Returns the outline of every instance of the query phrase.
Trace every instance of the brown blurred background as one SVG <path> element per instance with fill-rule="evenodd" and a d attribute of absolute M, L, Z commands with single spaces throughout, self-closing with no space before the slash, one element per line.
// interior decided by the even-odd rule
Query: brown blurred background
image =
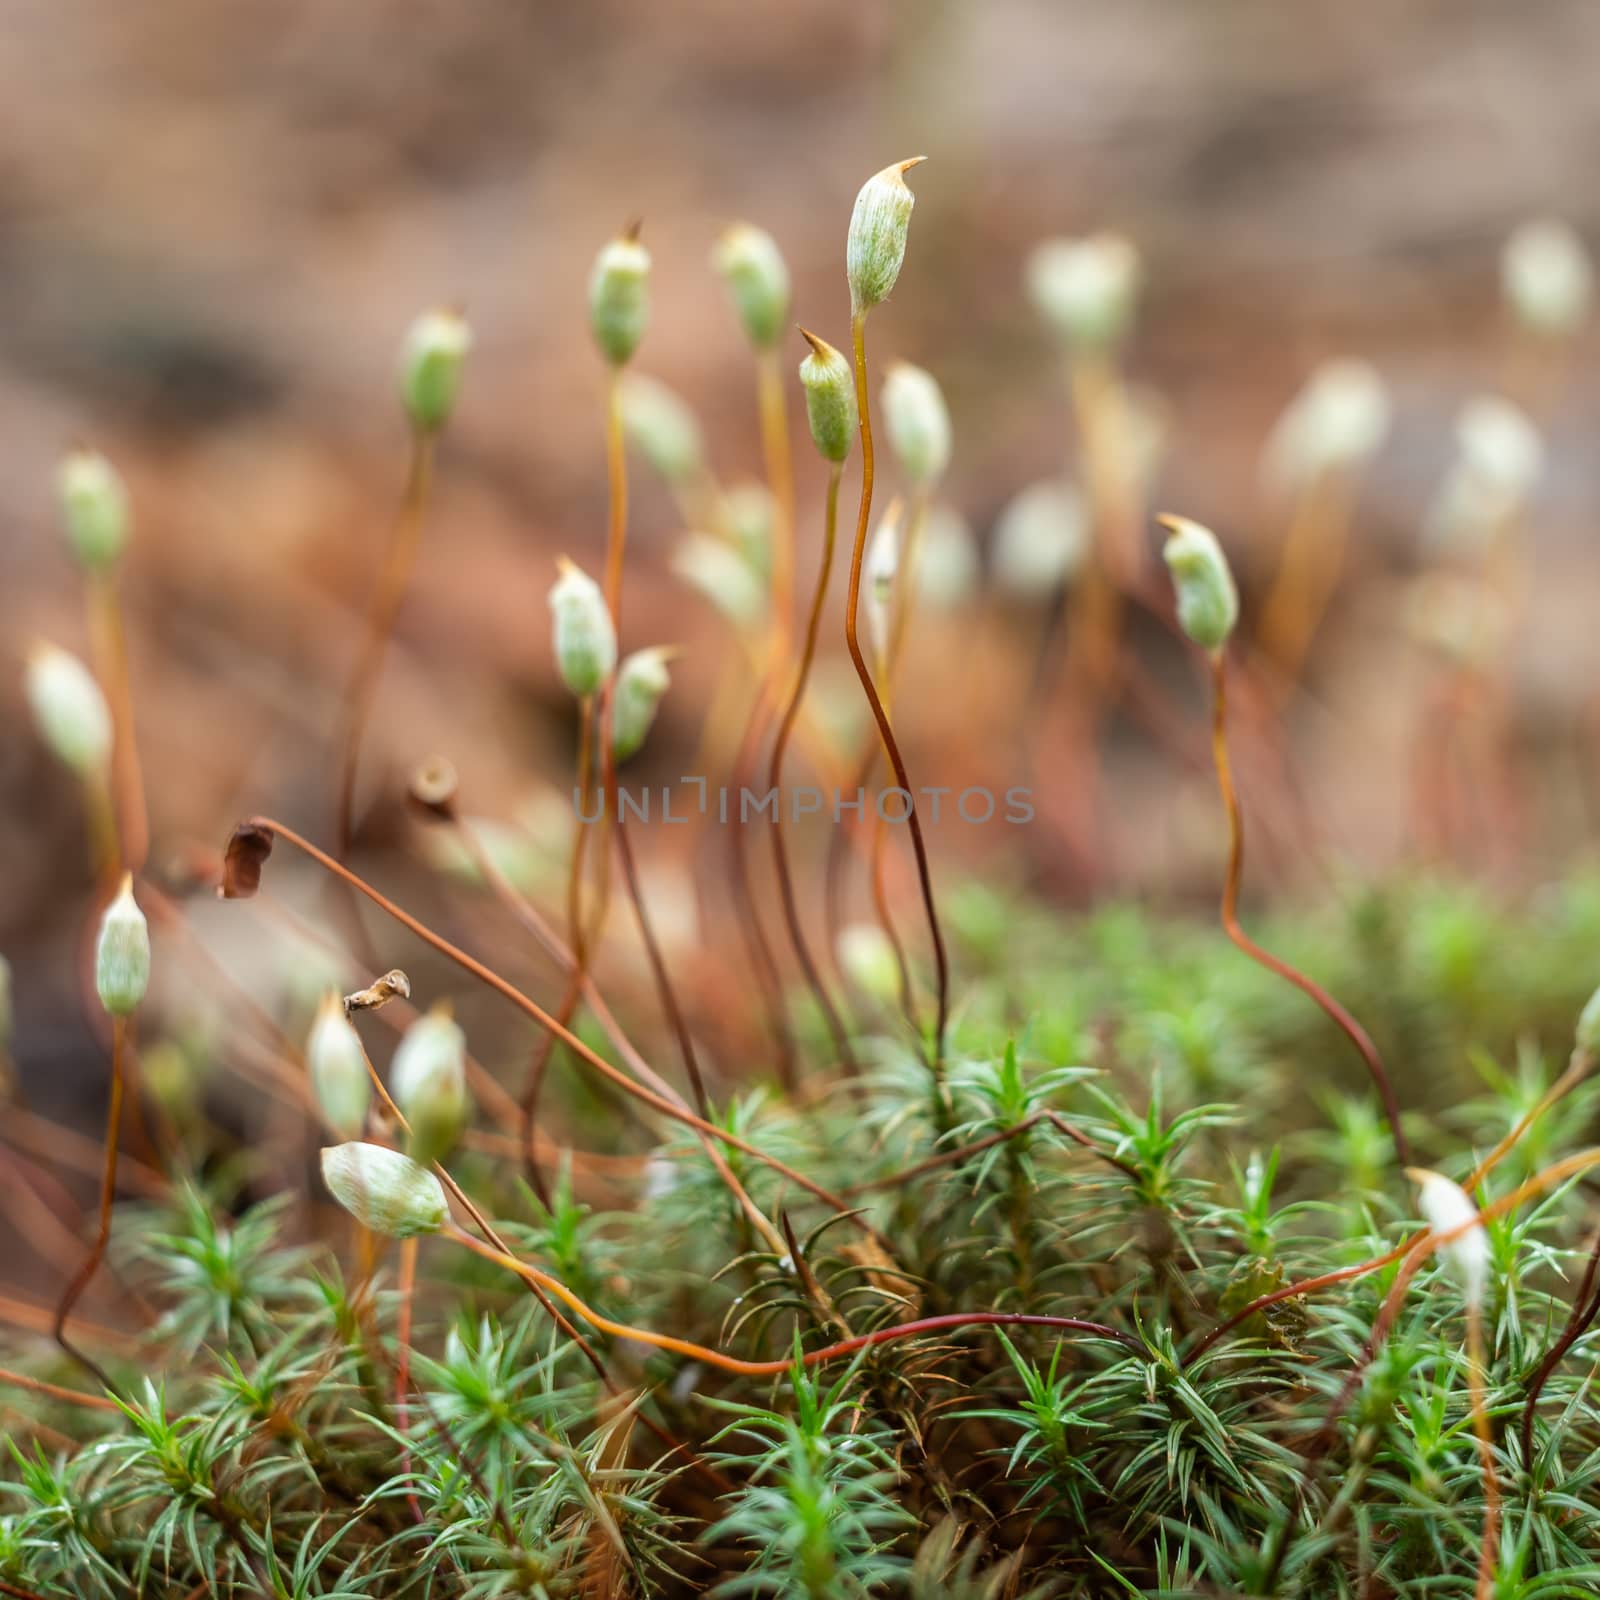
<path fill-rule="evenodd" d="M 1041 237 L 1116 227 L 1140 244 L 1148 282 L 1129 373 L 1167 398 L 1170 442 L 1159 498 L 1214 524 L 1235 554 L 1248 592 L 1282 532 L 1258 486 L 1258 455 L 1273 419 L 1320 358 L 1368 356 L 1392 384 L 1397 422 L 1363 492 L 1349 579 L 1289 725 L 1292 758 L 1333 853 L 1378 869 L 1405 857 L 1416 661 L 1394 644 L 1389 579 L 1416 566 L 1418 522 L 1452 453 L 1452 415 L 1465 396 L 1498 383 L 1507 359 L 1497 260 L 1504 235 L 1526 215 L 1552 212 L 1592 231 L 1600 101 L 1594 91 L 1600 11 L 1568 0 L 1501 6 L 1379 0 L 1308 9 L 1258 0 L 769 5 L 700 0 L 479 5 L 170 0 L 143 6 L 11 0 L 0 44 L 0 432 L 0 625 L 8 666 L 0 685 L 0 945 L 16 966 L 25 1069 L 38 1078 L 82 1049 L 69 971 L 89 892 L 73 784 L 40 749 L 22 712 L 17 663 L 33 635 L 83 650 L 81 593 L 52 505 L 52 465 L 68 440 L 89 438 L 127 472 L 138 517 L 123 583 L 157 866 L 189 839 L 218 845 L 237 815 L 267 808 L 328 837 L 338 704 L 405 465 L 393 366 L 403 328 L 427 304 L 461 302 L 477 337 L 412 592 L 402 614 L 365 767 L 366 851 L 404 853 L 394 777 L 435 748 L 455 759 L 472 812 L 500 814 L 569 771 L 572 712 L 553 675 L 544 598 L 558 551 L 597 566 L 603 537 L 602 373 L 584 322 L 584 281 L 598 245 L 636 215 L 654 257 L 654 318 L 637 366 L 672 382 L 701 412 L 718 470 L 731 480 L 760 474 L 750 361 L 707 256 L 722 224 L 744 217 L 775 233 L 793 269 L 799 320 L 845 343 L 844 228 L 856 187 L 885 161 L 924 152 L 908 266 L 892 302 L 873 319 L 874 354 L 926 364 L 946 385 L 957 435 L 948 499 L 984 534 L 1011 491 L 1070 462 L 1073 441 L 1057 360 L 1022 289 L 1022 261 Z M 1587 830 L 1584 729 L 1596 663 L 1592 338 L 1573 350 L 1546 418 L 1552 457 L 1530 524 L 1533 582 L 1508 679 L 1517 739 L 1547 752 L 1520 841 L 1530 880 L 1582 844 Z M 680 528 L 667 495 L 637 466 L 626 646 L 670 639 L 690 647 L 651 750 L 658 774 L 682 769 L 728 646 L 717 618 L 669 577 L 664 555 Z M 1211 874 L 1219 845 L 1205 771 L 1191 772 L 1196 823 L 1175 825 L 1171 759 L 1108 729 L 1123 886 L 1154 893 L 1193 837 Z M 903 713 L 914 767 L 935 783 L 957 703 L 992 719 L 959 621 L 916 640 Z M 1020 877 L 1069 896 L 1047 829 L 994 843 L 941 832 L 942 859 L 1021 854 Z M 812 572 L 822 474 L 800 448 L 800 575 Z M 1199 691 L 1169 645 L 1165 677 L 1198 717 Z"/>

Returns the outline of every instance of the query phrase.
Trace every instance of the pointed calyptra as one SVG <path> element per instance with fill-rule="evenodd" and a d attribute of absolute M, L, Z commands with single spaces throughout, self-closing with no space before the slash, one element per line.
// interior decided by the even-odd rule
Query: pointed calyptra
<path fill-rule="evenodd" d="M 1202 525 L 1184 517 L 1164 515 L 1156 519 L 1170 533 L 1162 552 L 1176 590 L 1178 622 L 1192 642 L 1213 653 L 1222 649 L 1237 622 L 1239 610 L 1238 595 L 1230 567 L 1214 534 Z"/>
<path fill-rule="evenodd" d="M 448 1219 L 448 1206 L 443 1186 L 434 1175 L 409 1157 L 376 1144 L 352 1142 L 322 1149 L 321 1163 L 324 1182 L 338 1203 L 368 1229 L 390 1237 L 405 1238 L 439 1231 Z"/>
<path fill-rule="evenodd" d="M 667 664 L 675 652 L 669 647 L 652 647 L 633 652 L 623 660 L 618 670 L 612 709 L 612 744 L 616 762 L 624 762 L 641 748 L 653 723 L 662 698 L 671 684 Z"/>
<path fill-rule="evenodd" d="M 1449 1178 L 1428 1169 L 1409 1168 L 1407 1174 L 1419 1187 L 1419 1209 L 1430 1230 L 1438 1236 L 1463 1230 L 1438 1250 L 1441 1258 L 1462 1289 L 1469 1308 L 1480 1308 L 1488 1278 L 1491 1251 L 1487 1232 L 1479 1218 L 1479 1208 L 1462 1187 Z"/>
<path fill-rule="evenodd" d="M 616 632 L 600 586 L 564 557 L 558 563 L 561 574 L 548 596 L 553 618 L 554 653 L 562 680 L 574 695 L 583 698 L 596 693 L 617 662 Z"/>
<path fill-rule="evenodd" d="M 67 452 L 58 469 L 57 484 L 67 538 L 77 560 L 88 571 L 103 571 L 114 565 L 128 541 L 129 516 L 126 489 L 116 468 L 98 451 L 80 447 Z"/>
<path fill-rule="evenodd" d="M 371 1086 L 364 1050 L 336 992 L 325 993 L 306 1044 L 306 1059 L 313 1093 L 326 1127 L 342 1138 L 357 1139 L 363 1130 L 371 1096 Z"/>
<path fill-rule="evenodd" d="M 800 362 L 799 375 L 805 394 L 809 427 L 816 447 L 826 460 L 840 464 L 848 457 L 858 428 L 858 409 L 850 363 L 838 349 L 804 329 L 800 329 L 810 348 L 810 353 Z"/>
<path fill-rule="evenodd" d="M 890 296 L 903 264 L 914 197 L 903 174 L 927 158 L 917 157 L 893 164 L 874 175 L 859 189 L 847 232 L 847 272 L 853 316 L 861 316 Z"/>
<path fill-rule="evenodd" d="M 943 392 L 932 374 L 905 361 L 890 364 L 882 390 L 881 403 L 890 442 L 906 476 L 914 486 L 926 488 L 937 482 L 947 470 L 951 453 L 951 423 Z"/>
<path fill-rule="evenodd" d="M 150 976 L 151 952 L 147 920 L 135 901 L 131 874 L 125 874 L 118 894 L 102 915 L 96 946 L 95 967 L 96 992 L 103 1007 L 112 1016 L 127 1016 L 136 1010 L 146 995 Z"/>
<path fill-rule="evenodd" d="M 453 309 L 436 309 L 421 314 L 409 328 L 401 351 L 400 386 L 403 405 L 414 427 L 423 433 L 434 433 L 444 426 L 454 408 L 465 358 L 472 344 L 471 331 L 462 315 Z"/>
<path fill-rule="evenodd" d="M 639 241 L 636 227 L 608 243 L 598 254 L 589 282 L 590 319 L 593 336 L 607 362 L 616 368 L 629 362 L 645 332 L 649 316 L 648 284 L 651 256 Z"/>
<path fill-rule="evenodd" d="M 779 340 L 787 321 L 791 298 L 790 277 L 782 255 L 773 237 L 761 228 L 745 223 L 736 223 L 722 234 L 713 253 L 713 264 L 726 281 L 747 338 L 758 348 L 769 348 Z"/>
<path fill-rule="evenodd" d="M 465 1125 L 469 1111 L 465 1075 L 465 1036 L 445 1006 L 436 1006 L 410 1025 L 397 1048 L 390 1068 L 391 1094 L 410 1127 L 408 1150 L 414 1159 L 427 1165 L 448 1153 Z"/>
<path fill-rule="evenodd" d="M 90 670 L 76 657 L 56 647 L 41 643 L 30 651 L 26 666 L 25 689 L 36 727 L 44 743 L 66 765 L 83 779 L 103 775 L 109 765 L 112 748 L 112 720 L 104 695 Z"/>

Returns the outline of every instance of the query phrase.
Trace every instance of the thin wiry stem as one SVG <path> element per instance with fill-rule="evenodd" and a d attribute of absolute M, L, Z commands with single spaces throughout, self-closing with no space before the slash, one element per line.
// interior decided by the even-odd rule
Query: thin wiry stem
<path fill-rule="evenodd" d="M 794 1358 L 752 1362 L 673 1336 L 616 1322 L 591 1308 L 560 1281 L 512 1255 L 496 1251 L 452 1225 L 445 1236 L 479 1255 L 543 1287 L 601 1332 L 697 1360 L 731 1374 L 750 1377 L 780 1376 L 793 1368 Z M 1142 1355 L 1146 1348 L 1137 1338 L 1107 1325 L 1074 1318 L 993 1312 L 955 1313 L 924 1318 L 858 1335 L 803 1355 L 800 1363 L 808 1369 L 873 1346 L 927 1332 L 975 1326 L 1040 1326 L 1082 1332 L 1112 1341 Z"/>
<path fill-rule="evenodd" d="M 105 1396 L 97 1396 L 58 1385 L 6 1368 L 0 1368 L 0 1383 L 19 1387 L 67 1404 L 111 1412 L 120 1412 L 120 1408 L 115 1400 Z"/>
<path fill-rule="evenodd" d="M 346 692 L 343 742 L 336 810 L 338 851 L 341 858 L 348 853 L 354 830 L 354 795 L 362 742 L 380 677 L 385 652 L 413 567 L 429 497 L 434 457 L 435 435 L 428 430 L 413 428 L 407 477 L 400 507 L 370 614 L 364 642 Z"/>
<path fill-rule="evenodd" d="M 593 709 L 591 696 L 583 696 L 579 703 L 579 745 L 577 759 L 577 792 L 583 797 L 584 811 L 580 817 L 568 869 L 566 899 L 568 931 L 573 957 L 571 979 L 555 1014 L 564 1027 L 571 1024 L 587 974 L 587 944 L 582 915 L 582 877 L 590 826 L 587 803 L 592 779 Z M 539 1100 L 555 1046 L 555 1036 L 546 1032 L 535 1045 L 521 1104 L 521 1136 L 524 1168 L 541 1203 L 549 1209 L 550 1195 L 533 1148 Z"/>
<path fill-rule="evenodd" d="M 835 549 L 841 468 L 836 462 L 830 466 L 826 495 L 823 548 L 799 662 L 790 694 L 779 721 L 768 768 L 767 787 L 779 795 L 772 833 L 774 861 L 786 924 L 796 958 L 818 1004 L 838 1056 L 852 1077 L 859 1072 L 847 1031 L 810 950 L 799 912 L 782 829 L 782 789 L 784 762 L 790 736 L 805 695 L 814 659 Z"/>
<path fill-rule="evenodd" d="M 434 931 L 304 837 L 270 817 L 258 816 L 247 819 L 239 828 L 262 835 L 281 837 L 324 869 L 350 885 L 428 945 L 500 995 L 542 1027 L 550 1031 L 579 1059 L 637 1100 L 664 1116 L 756 1159 L 874 1236 L 875 1232 L 844 1201 L 797 1170 L 734 1133 L 695 1115 L 680 1103 L 635 1081 L 599 1054 L 509 981 Z M 225 882 L 220 891 L 225 898 L 238 897 L 245 890 Z"/>
<path fill-rule="evenodd" d="M 1229 853 L 1221 903 L 1221 922 L 1229 938 L 1242 952 L 1307 995 L 1342 1031 L 1361 1056 L 1382 1099 L 1400 1166 L 1411 1166 L 1410 1152 L 1391 1080 L 1374 1042 L 1356 1018 L 1317 982 L 1259 945 L 1245 932 L 1237 917 L 1244 849 L 1243 820 L 1232 774 L 1227 738 L 1227 685 L 1225 652 L 1220 649 L 1209 654 L 1212 689 L 1212 746 L 1216 775 L 1229 830 Z"/>
<path fill-rule="evenodd" d="M 610 862 L 607 829 L 614 829 L 617 849 L 624 868 L 625 883 L 662 1007 L 671 1025 L 698 1110 L 703 1118 L 708 1115 L 708 1101 L 690 1033 L 648 913 L 619 803 L 613 725 L 617 673 L 614 669 L 603 687 L 600 714 L 600 766 L 605 801 L 601 819 L 603 858 L 591 946 L 600 938 L 608 908 Z M 607 455 L 609 515 L 605 596 L 615 636 L 620 643 L 622 635 L 622 586 L 628 522 L 628 481 L 619 371 L 612 371 L 607 400 Z M 581 984 L 584 977 L 585 951 L 579 949 L 575 978 Z"/>
<path fill-rule="evenodd" d="M 733 898 L 743 943 L 756 980 L 776 1054 L 775 1067 L 779 1082 L 787 1093 L 794 1094 L 798 1088 L 796 1049 L 784 1003 L 782 978 L 753 889 L 743 819 L 743 797 L 754 769 L 757 749 L 766 730 L 770 708 L 769 683 L 764 675 L 757 687 L 755 702 L 736 751 L 731 775 L 733 791 L 739 798 L 740 812 L 728 832 Z"/>
<path fill-rule="evenodd" d="M 774 506 L 771 545 L 771 670 L 775 676 L 783 671 L 787 661 L 793 609 L 794 575 L 794 479 L 785 387 L 778 347 L 763 349 L 758 358 L 758 409 L 768 485 Z"/>
<path fill-rule="evenodd" d="M 115 1393 L 115 1387 L 102 1367 L 68 1340 L 65 1329 L 72 1310 L 100 1267 L 109 1242 L 116 1185 L 125 1072 L 124 1053 L 127 1045 L 128 1019 L 120 1013 L 112 1018 L 111 1081 L 106 1130 L 105 1155 L 96 1237 L 90 1252 L 62 1294 L 56 1308 L 52 1330 L 55 1341 L 65 1353 L 86 1370 L 107 1390 Z"/>
<path fill-rule="evenodd" d="M 937 1006 L 934 1039 L 934 1069 L 942 1083 L 949 1000 L 948 961 L 937 910 L 924 837 L 906 766 L 859 644 L 857 632 L 857 614 L 874 479 L 874 455 L 870 418 L 865 337 L 866 312 L 855 313 L 852 322 L 855 380 L 862 445 L 862 483 L 856 533 L 851 560 L 845 624 L 846 643 L 899 787 L 909 796 L 907 816 L 935 961 Z"/>
<path fill-rule="evenodd" d="M 626 887 L 661 1004 L 675 1038 L 696 1109 L 702 1117 L 710 1117 L 710 1104 L 692 1036 L 666 967 L 664 957 L 644 900 L 631 842 L 619 815 L 616 833 L 616 844 Z"/>
<path fill-rule="evenodd" d="M 1600 1230 L 1596 1230 L 1584 1273 L 1574 1294 L 1570 1313 L 1561 1334 L 1552 1345 L 1528 1382 L 1520 1427 L 1523 1467 L 1531 1473 L 1533 1466 L 1533 1430 L 1537 1406 L 1547 1381 L 1576 1341 L 1586 1332 L 1600 1313 L 1600 1291 L 1595 1287 L 1600 1273 Z"/>
<path fill-rule="evenodd" d="M 908 514 L 906 536 L 893 587 L 890 637 L 875 664 L 885 717 L 893 720 L 892 698 L 911 608 L 908 594 L 926 515 L 927 491 L 919 491 Z M 875 809 L 869 853 L 869 881 L 874 908 L 895 960 L 901 1009 L 913 1030 L 917 1028 L 914 991 L 904 944 L 895 920 L 886 880 L 888 818 L 881 809 Z M 869 748 L 863 784 L 869 779 L 878 751 L 876 743 Z M 886 515 L 891 518 L 896 514 L 892 508 Z"/>
<path fill-rule="evenodd" d="M 518 891 L 491 857 L 476 834 L 452 805 L 440 813 L 452 824 L 469 855 L 507 909 L 569 973 L 575 970 L 575 958 L 536 908 Z M 591 977 L 585 973 L 582 984 L 583 1000 L 625 1063 L 636 1076 L 672 1098 L 676 1092 L 652 1070 L 623 1031 Z M 707 1116 L 705 1105 L 696 1108 Z M 630 856 L 623 857 L 626 870 Z M 625 845 L 619 841 L 619 853 Z"/>
<path fill-rule="evenodd" d="M 879 1190 L 900 1187 L 928 1173 L 959 1163 L 998 1145 L 1023 1135 L 1042 1122 L 1048 1122 L 1066 1137 L 1131 1178 L 1139 1177 L 1136 1169 L 1108 1151 L 1052 1110 L 1041 1109 L 1016 1123 L 954 1149 L 946 1150 L 893 1174 L 853 1185 L 844 1192 L 848 1197 Z"/>

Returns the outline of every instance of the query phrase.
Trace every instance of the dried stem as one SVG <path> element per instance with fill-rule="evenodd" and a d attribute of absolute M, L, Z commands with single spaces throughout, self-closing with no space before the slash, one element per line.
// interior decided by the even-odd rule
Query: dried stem
<path fill-rule="evenodd" d="M 88 1394 L 35 1378 L 7 1368 L 0 1368 L 0 1383 L 19 1387 L 65 1403 L 103 1411 L 118 1412 L 120 1408 L 115 1400 L 108 1397 Z"/>
<path fill-rule="evenodd" d="M 751 1362 L 672 1336 L 619 1323 L 596 1312 L 560 1281 L 510 1254 L 495 1250 L 450 1224 L 445 1234 L 454 1242 L 544 1288 L 599 1331 L 696 1360 L 735 1375 L 751 1377 L 782 1376 L 794 1366 L 793 1358 Z M 990 1312 L 938 1315 L 861 1334 L 804 1355 L 800 1363 L 808 1369 L 876 1345 L 927 1332 L 975 1326 L 1044 1326 L 1086 1333 L 1115 1342 L 1142 1355 L 1145 1346 L 1134 1337 L 1109 1326 L 1074 1318 Z"/>
<path fill-rule="evenodd" d="M 857 620 L 862 568 L 869 525 L 875 466 L 870 416 L 865 338 L 866 312 L 858 312 L 852 320 L 855 380 L 862 444 L 862 484 L 855 539 L 852 551 L 845 623 L 846 643 L 899 787 L 909 795 L 907 816 L 935 961 L 937 1006 L 934 1040 L 934 1071 L 942 1086 L 949 999 L 948 961 L 934 897 L 930 869 L 921 823 L 904 760 L 858 641 Z"/>
<path fill-rule="evenodd" d="M 364 896 L 424 942 L 490 988 L 545 1029 L 554 1032 L 561 1043 L 594 1070 L 628 1094 L 663 1115 L 743 1153 L 764 1164 L 839 1213 L 854 1216 L 846 1202 L 791 1167 L 736 1134 L 702 1119 L 674 1100 L 640 1084 L 606 1060 L 510 982 L 432 930 L 301 835 L 269 817 L 257 816 L 240 825 L 244 829 L 279 836 Z M 236 897 L 242 890 L 223 884 L 223 897 Z M 855 1223 L 869 1233 L 875 1231 L 857 1217 Z"/>
<path fill-rule="evenodd" d="M 124 1083 L 124 1053 L 127 1046 L 128 1018 L 119 1014 L 112 1018 L 111 1084 L 107 1118 L 105 1154 L 96 1238 L 86 1259 L 65 1289 L 57 1305 L 52 1330 L 55 1341 L 65 1353 L 86 1370 L 106 1389 L 115 1393 L 115 1386 L 101 1367 L 67 1339 L 65 1329 L 71 1311 L 99 1269 L 109 1243 L 116 1184 Z"/>
<path fill-rule="evenodd" d="M 1375 1044 L 1355 1017 L 1319 984 L 1255 942 L 1238 922 L 1237 909 L 1243 865 L 1243 819 L 1233 779 L 1227 740 L 1227 688 L 1225 652 L 1219 649 L 1210 654 L 1213 708 L 1212 743 L 1216 774 L 1229 832 L 1229 855 L 1221 903 L 1221 922 L 1229 938 L 1246 955 L 1308 995 L 1341 1030 L 1361 1056 L 1382 1099 L 1400 1166 L 1411 1166 L 1410 1153 L 1392 1083 Z"/>

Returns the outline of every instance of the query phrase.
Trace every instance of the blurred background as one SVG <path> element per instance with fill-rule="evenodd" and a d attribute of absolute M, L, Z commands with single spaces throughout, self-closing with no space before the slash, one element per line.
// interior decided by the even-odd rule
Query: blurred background
<path fill-rule="evenodd" d="M 912 618 L 896 709 L 917 781 L 1033 786 L 1039 815 L 1030 827 L 934 827 L 935 865 L 1075 906 L 1116 893 L 1209 907 L 1224 847 L 1204 742 L 1204 675 L 1170 630 L 1150 509 L 1182 509 L 1218 530 L 1246 591 L 1237 725 L 1257 893 L 1322 894 L 1340 874 L 1443 861 L 1517 891 L 1546 879 L 1587 843 L 1597 797 L 1592 328 L 1576 314 L 1553 331 L 1508 306 L 1502 248 L 1520 223 L 1552 216 L 1593 237 L 1600 12 L 1568 0 L 1503 7 L 1370 0 L 1314 10 L 1241 0 L 747 5 L 728 0 L 479 6 L 276 0 L 108 8 L 75 0 L 12 0 L 0 49 L 0 285 L 0 627 L 8 669 L 0 680 L 0 945 L 15 969 L 18 1062 L 36 1104 L 68 1115 L 99 1063 L 72 974 L 94 892 L 78 789 L 29 726 L 20 663 L 36 637 L 87 654 L 82 583 L 61 536 L 53 470 L 70 441 L 89 440 L 123 469 L 136 513 L 121 582 L 157 878 L 258 810 L 331 838 L 340 708 L 406 471 L 394 365 L 407 324 L 431 304 L 464 306 L 476 339 L 363 758 L 357 859 L 376 880 L 438 903 L 436 847 L 404 812 L 404 774 L 434 751 L 455 762 L 465 811 L 492 821 L 528 887 L 554 907 L 576 718 L 552 665 L 546 597 L 561 552 L 598 571 L 605 537 L 604 371 L 587 330 L 585 281 L 599 246 L 635 217 L 653 258 L 653 318 L 635 367 L 672 385 L 701 417 L 709 463 L 727 486 L 762 477 L 752 359 L 709 256 L 735 219 L 769 228 L 793 271 L 795 320 L 846 344 L 845 226 L 860 182 L 888 161 L 924 153 L 905 275 L 870 327 L 876 373 L 898 357 L 933 371 L 949 399 L 955 451 L 937 503 L 964 520 L 992 572 L 996 521 L 1028 483 L 1073 483 L 1102 539 L 1078 359 L 1042 315 L 1026 267 L 1041 240 L 1116 232 L 1138 247 L 1138 316 L 1094 368 L 1120 395 L 1139 512 L 1116 646 L 1133 665 L 1112 684 L 1074 680 L 1075 589 L 970 579 Z M 685 522 L 668 489 L 636 455 L 624 644 L 684 647 L 638 782 L 693 772 L 751 676 L 726 620 L 670 568 Z M 743 990 L 710 840 L 693 853 L 645 826 L 638 845 L 702 1011 Z M 1325 361 L 1369 361 L 1381 380 L 1385 426 L 1338 470 L 1262 467 L 1285 410 Z M 1337 530 L 1342 556 L 1291 669 L 1257 634 L 1296 523 Z M 816 571 L 823 480 L 791 387 L 801 587 Z M 250 975 L 261 935 L 249 912 L 199 904 L 195 923 L 215 954 Z M 822 831 L 810 826 L 795 841 L 819 938 Z M 815 703 L 824 720 L 844 662 L 836 598 Z M 1461 408 L 1482 394 L 1513 402 L 1526 429 L 1499 413 L 1461 437 Z M 1477 452 L 1498 498 L 1463 508 L 1462 459 Z M 915 890 L 897 837 L 890 883 L 914 934 Z"/>

